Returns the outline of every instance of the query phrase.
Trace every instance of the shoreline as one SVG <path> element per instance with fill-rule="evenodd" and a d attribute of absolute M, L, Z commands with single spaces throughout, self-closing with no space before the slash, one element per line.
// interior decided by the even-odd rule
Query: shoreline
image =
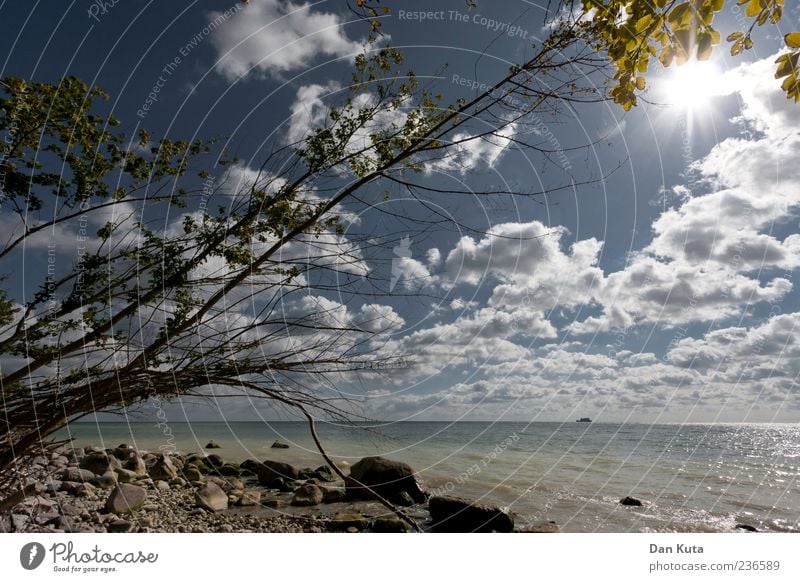
<path fill-rule="evenodd" d="M 405 533 L 415 528 L 375 499 L 373 493 L 389 500 L 422 531 L 515 531 L 512 515 L 502 509 L 456 498 L 430 496 L 409 465 L 380 457 L 367 457 L 352 466 L 344 481 L 326 466 L 301 469 L 282 462 L 247 460 L 241 463 L 226 462 L 212 447 L 201 453 L 156 453 L 121 445 L 115 448 L 55 446 L 33 459 L 19 472 L 20 486 L 31 491 L 0 514 L 0 532 L 50 533 L 147 532 L 196 533 L 291 533 L 356 532 Z M 556 532 L 559 528 L 552 521 L 525 530 L 533 532 Z M 5 491 L 0 497 L 7 500 L 12 491 Z"/>

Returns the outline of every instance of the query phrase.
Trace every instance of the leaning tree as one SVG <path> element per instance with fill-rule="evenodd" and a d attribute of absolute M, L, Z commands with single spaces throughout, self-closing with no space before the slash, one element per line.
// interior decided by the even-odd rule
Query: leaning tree
<path fill-rule="evenodd" d="M 113 116 L 100 114 L 94 102 L 106 94 L 71 77 L 53 85 L 10 78 L 1 81 L 0 128 L 6 138 L 0 146 L 0 222 L 5 239 L 0 250 L 0 390 L 0 472 L 13 477 L 16 464 L 38 450 L 44 439 L 72 420 L 96 411 L 120 409 L 148 400 L 206 393 L 211 389 L 269 399 L 304 411 L 352 419 L 347 402 L 334 389 L 339 376 L 403 364 L 404 355 L 380 350 L 380 338 L 393 324 L 384 312 L 347 310 L 346 301 L 329 300 L 358 294 L 369 270 L 361 247 L 374 241 L 345 233 L 352 202 L 367 208 L 381 202 L 385 184 L 399 185 L 423 203 L 427 194 L 442 194 L 425 183 L 425 167 L 457 159 L 465 147 L 479 140 L 504 143 L 546 158 L 559 154 L 539 130 L 542 117 L 577 103 L 613 99 L 628 109 L 642 89 L 649 62 L 668 48 L 679 61 L 694 50 L 701 59 L 719 38 L 709 25 L 719 1 L 563 0 L 552 13 L 547 36 L 533 47 L 533 56 L 472 97 L 450 103 L 403 68 L 401 53 L 373 39 L 355 60 L 352 82 L 329 102 L 323 122 L 294 144 L 275 146 L 259 168 L 245 170 L 213 142 L 153 140 L 147 132 L 125 138 Z M 797 97 L 796 50 L 779 65 L 789 96 Z M 773 17 L 782 0 L 752 0 L 763 6 L 754 22 Z M 371 2 L 358 0 L 353 8 L 372 14 Z M 473 196 L 480 193 L 447 189 L 450 196 Z M 508 190 L 507 195 L 532 196 L 538 191 Z M 730 36 L 747 49 L 750 35 Z M 565 175 L 565 187 L 576 187 L 575 179 Z M 795 47 L 797 39 L 788 34 L 786 42 Z"/>

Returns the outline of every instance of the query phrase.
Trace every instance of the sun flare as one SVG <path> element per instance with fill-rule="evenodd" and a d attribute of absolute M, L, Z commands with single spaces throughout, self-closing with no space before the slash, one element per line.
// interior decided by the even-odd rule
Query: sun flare
<path fill-rule="evenodd" d="M 666 95 L 667 104 L 687 110 L 698 110 L 708 107 L 713 97 L 721 94 L 722 73 L 714 63 L 708 62 L 699 62 L 694 60 L 673 68 L 670 76 L 665 79 Z"/>

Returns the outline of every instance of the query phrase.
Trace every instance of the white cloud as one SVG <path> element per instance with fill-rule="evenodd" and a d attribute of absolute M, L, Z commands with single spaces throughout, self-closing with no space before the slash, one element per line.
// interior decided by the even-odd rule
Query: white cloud
<path fill-rule="evenodd" d="M 218 55 L 217 70 L 229 80 L 235 80 L 254 71 L 261 74 L 277 75 L 289 71 L 307 67 L 320 56 L 333 57 L 343 57 L 359 52 L 363 44 L 349 39 L 343 27 L 344 22 L 338 14 L 313 10 L 311 3 L 296 3 L 279 0 L 253 0 L 235 14 L 229 21 L 215 30 L 211 38 Z M 221 15 L 216 12 L 211 12 L 208 20 L 213 21 Z"/>

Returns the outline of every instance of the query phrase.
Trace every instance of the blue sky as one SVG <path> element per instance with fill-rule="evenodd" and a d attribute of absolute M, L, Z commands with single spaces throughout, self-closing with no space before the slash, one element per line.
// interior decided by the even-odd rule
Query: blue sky
<path fill-rule="evenodd" d="M 799 107 L 786 102 L 771 74 L 782 33 L 798 26 L 797 10 L 779 25 L 758 30 L 756 49 L 734 60 L 719 46 L 710 68 L 682 83 L 656 65 L 645 101 L 628 114 L 612 103 L 582 105 L 553 118 L 545 116 L 540 127 L 561 150 L 594 143 L 549 163 L 500 139 L 479 143 L 428 169 L 425 183 L 441 189 L 460 185 L 479 192 L 512 184 L 539 190 L 569 184 L 570 174 L 579 182 L 612 173 L 607 179 L 532 200 L 431 196 L 430 201 L 454 218 L 450 226 L 419 234 L 403 221 L 370 209 L 351 225 L 353 234 L 388 232 L 410 235 L 410 254 L 395 262 L 400 277 L 394 295 L 348 303 L 345 310 L 376 309 L 400 325 L 383 336 L 380 349 L 408 353 L 415 366 L 378 376 L 344 379 L 342 387 L 375 419 L 559 420 L 582 416 L 618 421 L 797 421 L 800 406 L 797 271 L 800 264 L 797 206 L 800 201 Z M 256 0 L 226 15 L 230 2 L 153 3 L 121 1 L 101 11 L 96 3 L 76 0 L 62 13 L 41 2 L 1 6 L 3 74 L 51 82 L 72 74 L 109 91 L 111 108 L 129 134 L 144 126 L 154 135 L 174 138 L 222 136 L 243 162 L 236 177 L 244 181 L 274 145 L 304 134 L 348 79 L 353 58 L 368 30 L 336 1 L 307 4 Z M 442 2 L 406 2 L 383 20 L 383 30 L 406 57 L 406 64 L 450 101 L 471 95 L 469 83 L 490 83 L 531 53 L 530 42 L 543 34 L 541 10 L 533 2 L 481 2 L 470 11 L 462 0 Z M 221 406 L 221 414 L 232 420 L 276 414 L 245 401 Z M 215 418 L 219 413 L 187 403 L 169 405 L 172 417 Z M 386 208 L 413 216 L 421 210 L 393 189 Z M 365 255 L 366 266 L 388 278 L 392 254 Z M 720 14 L 723 37 L 738 28 L 739 12 L 730 8 Z M 439 15 L 422 22 L 413 13 L 433 9 Z M 147 100 L 155 85 L 159 87 L 157 100 Z"/>

